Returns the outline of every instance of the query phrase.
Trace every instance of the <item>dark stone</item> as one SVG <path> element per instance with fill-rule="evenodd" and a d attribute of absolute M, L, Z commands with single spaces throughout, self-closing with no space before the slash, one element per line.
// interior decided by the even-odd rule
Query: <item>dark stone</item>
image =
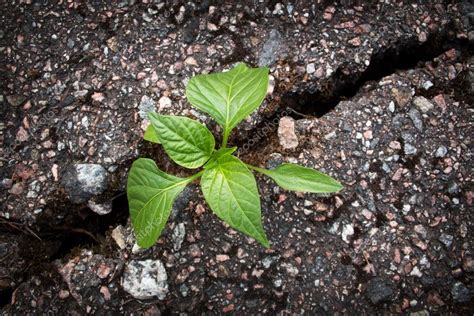
<path fill-rule="evenodd" d="M 396 289 L 394 284 L 389 280 L 378 277 L 375 277 L 369 281 L 366 291 L 366 295 L 370 300 L 373 304 L 377 305 L 384 302 L 389 302 L 394 300 L 396 295 Z"/>
<path fill-rule="evenodd" d="M 449 186 L 448 188 L 448 192 L 451 194 L 458 194 L 460 193 L 460 189 L 458 184 L 456 182 L 452 182 Z"/>
<path fill-rule="evenodd" d="M 184 27 L 183 32 L 183 41 L 188 44 L 189 44 L 193 43 L 199 31 L 199 19 L 195 17 L 189 20 Z"/>
<path fill-rule="evenodd" d="M 272 153 L 268 158 L 267 162 L 266 163 L 266 168 L 269 169 L 274 169 L 276 168 L 283 163 L 283 157 L 281 154 L 277 153 Z"/>
<path fill-rule="evenodd" d="M 23 104 L 26 100 L 27 99 L 23 96 L 17 95 L 9 95 L 11 96 L 7 96 L 6 98 L 9 104 L 15 107 L 17 107 Z"/>
<path fill-rule="evenodd" d="M 435 278 L 430 275 L 428 275 L 424 274 L 421 278 L 420 280 L 423 286 L 427 288 L 432 287 L 435 283 Z"/>
<path fill-rule="evenodd" d="M 455 282 L 451 288 L 451 294 L 453 298 L 454 301 L 460 303 L 465 303 L 469 302 L 471 298 L 471 294 L 469 288 L 467 288 L 464 284 L 460 282 Z"/>
<path fill-rule="evenodd" d="M 282 35 L 275 28 L 269 32 L 268 37 L 264 43 L 258 62 L 259 66 L 267 66 L 272 64 L 278 57 L 278 52 L 280 45 L 281 47 Z"/>
<path fill-rule="evenodd" d="M 259 304 L 258 299 L 254 299 L 250 300 L 247 300 L 245 303 L 246 307 L 250 308 L 254 308 Z"/>

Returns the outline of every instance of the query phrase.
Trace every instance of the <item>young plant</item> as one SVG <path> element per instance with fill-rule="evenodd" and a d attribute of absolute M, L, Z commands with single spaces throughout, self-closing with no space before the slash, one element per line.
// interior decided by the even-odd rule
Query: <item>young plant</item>
<path fill-rule="evenodd" d="M 233 128 L 258 108 L 266 95 L 268 84 L 268 67 L 250 68 L 242 63 L 231 70 L 226 72 L 195 76 L 189 82 L 186 88 L 186 95 L 190 103 L 198 109 L 210 115 L 223 129 L 222 145 L 216 150 L 214 135 L 202 124 L 186 117 L 164 115 L 149 113 L 151 124 L 145 133 L 144 139 L 161 144 L 166 152 L 174 162 L 183 167 L 191 169 L 203 168 L 198 172 L 186 178 L 182 178 L 167 174 L 159 169 L 153 160 L 142 158 L 136 160 L 132 165 L 128 178 L 127 191 L 132 224 L 140 247 L 147 248 L 153 245 L 160 235 L 168 219 L 175 199 L 188 184 L 199 178 L 204 197 L 213 212 L 222 220 L 235 229 L 257 240 L 265 247 L 270 247 L 262 224 L 260 199 L 255 178 L 251 170 L 259 172 L 273 179 L 278 185 L 287 190 L 318 193 L 337 192 L 343 188 L 341 184 L 329 176 L 317 171 L 294 164 L 283 164 L 272 170 L 263 169 L 244 163 L 233 154 L 237 147 L 227 148 L 228 138 Z"/>

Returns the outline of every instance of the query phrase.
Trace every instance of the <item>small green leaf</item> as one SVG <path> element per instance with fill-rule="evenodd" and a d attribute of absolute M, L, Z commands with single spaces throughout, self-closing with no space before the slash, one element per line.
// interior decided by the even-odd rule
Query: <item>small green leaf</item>
<path fill-rule="evenodd" d="M 149 124 L 144 134 L 144 139 L 150 142 L 160 144 L 160 142 L 156 134 L 156 132 L 152 124 Z"/>
<path fill-rule="evenodd" d="M 221 148 L 213 153 L 210 159 L 209 160 L 204 166 L 205 169 L 214 168 L 217 164 L 217 160 L 221 157 L 225 155 L 230 155 L 237 150 L 237 147 L 235 145 L 234 147 L 228 148 Z"/>
<path fill-rule="evenodd" d="M 264 247 L 269 247 L 269 243 L 267 239 L 262 225 L 261 214 L 260 200 L 255 179 L 253 175 L 248 169 L 245 164 L 235 157 L 230 155 L 224 155 L 218 158 L 214 167 L 205 169 L 201 181 L 202 191 L 207 202 L 215 214 L 221 219 L 237 230 L 252 237 L 261 243 Z"/>
<path fill-rule="evenodd" d="M 253 167 L 252 168 L 270 177 L 281 187 L 287 190 L 302 192 L 323 193 L 339 192 L 343 187 L 338 181 L 327 175 L 316 170 L 293 164 L 282 164 L 275 169 L 270 170 Z"/>
<path fill-rule="evenodd" d="M 169 217 L 174 201 L 179 194 L 191 180 L 177 177 L 167 174 L 158 169 L 154 161 L 150 159 L 140 158 L 133 163 L 128 177 L 127 186 L 127 194 L 132 224 L 137 240 L 138 245 L 143 248 L 151 247 L 159 237 Z"/>
<path fill-rule="evenodd" d="M 197 108 L 211 115 L 224 129 L 227 133 L 241 121 L 258 108 L 262 102 L 267 92 L 269 76 L 268 75 L 269 70 L 267 67 L 253 68 L 248 68 L 245 64 L 240 63 L 230 71 L 196 76 L 191 78 L 186 88 L 186 95 L 191 104 Z"/>
<path fill-rule="evenodd" d="M 233 147 L 225 148 L 221 148 L 214 153 L 213 156 L 214 157 L 218 158 L 225 155 L 230 155 L 234 153 L 237 149 L 237 147 L 235 146 Z"/>
<path fill-rule="evenodd" d="M 213 153 L 212 157 L 210 158 L 216 160 L 221 157 L 227 155 L 232 155 L 237 149 L 237 147 L 235 145 L 234 147 L 226 148 L 221 148 Z"/>
<path fill-rule="evenodd" d="M 150 120 L 156 132 L 158 138 L 170 158 L 178 164 L 184 167 L 192 169 L 202 166 L 212 155 L 215 145 L 215 141 L 211 132 L 203 125 L 197 121 L 184 117 L 161 115 L 154 113 L 148 113 Z"/>

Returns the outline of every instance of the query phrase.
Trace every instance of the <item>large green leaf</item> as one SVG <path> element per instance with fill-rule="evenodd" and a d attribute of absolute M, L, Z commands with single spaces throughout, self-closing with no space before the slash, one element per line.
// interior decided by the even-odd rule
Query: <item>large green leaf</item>
<path fill-rule="evenodd" d="M 248 235 L 259 241 L 263 245 L 269 248 L 269 244 L 262 226 L 260 200 L 255 179 L 244 163 L 237 158 L 227 154 L 217 159 L 217 164 L 211 168 L 205 169 L 201 181 L 202 191 L 207 202 L 216 215 L 235 229 Z"/>
<path fill-rule="evenodd" d="M 143 138 L 148 141 L 154 143 L 160 144 L 160 142 L 157 136 L 155 129 L 154 129 L 152 124 L 149 124 L 144 134 Z"/>
<path fill-rule="evenodd" d="M 256 109 L 262 103 L 267 91 L 269 76 L 267 67 L 255 68 L 248 68 L 245 64 L 241 63 L 228 72 L 200 75 L 191 78 L 186 88 L 186 94 L 188 99 L 192 105 L 210 115 L 228 132 Z"/>
<path fill-rule="evenodd" d="M 153 245 L 160 235 L 168 219 L 174 201 L 179 194 L 191 180 L 177 177 L 167 174 L 158 169 L 154 161 L 150 159 L 140 158 L 133 163 L 128 177 L 127 188 L 127 194 L 131 219 L 137 240 L 138 245 L 143 248 L 147 248 Z"/>
<path fill-rule="evenodd" d="M 211 132 L 203 125 L 199 122 L 186 117 L 160 115 L 156 113 L 149 113 L 150 120 L 156 132 L 157 137 L 172 160 L 184 167 L 192 169 L 202 166 L 212 155 L 215 145 L 215 141 Z"/>
<path fill-rule="evenodd" d="M 294 164 L 282 164 L 275 169 L 270 170 L 253 167 L 252 168 L 270 177 L 281 187 L 287 190 L 302 192 L 323 193 L 339 192 L 343 187 L 338 181 L 327 175 L 316 170 L 304 167 Z"/>

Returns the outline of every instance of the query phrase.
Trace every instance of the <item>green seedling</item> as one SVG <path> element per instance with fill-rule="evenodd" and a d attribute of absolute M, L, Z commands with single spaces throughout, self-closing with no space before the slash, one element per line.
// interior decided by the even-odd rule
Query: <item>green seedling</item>
<path fill-rule="evenodd" d="M 233 155 L 237 147 L 227 148 L 228 138 L 233 128 L 258 108 L 264 99 L 268 88 L 269 72 L 268 67 L 249 68 L 242 62 L 230 71 L 196 76 L 191 79 L 186 88 L 186 96 L 190 103 L 199 110 L 208 114 L 223 128 L 222 145 L 217 150 L 213 134 L 201 123 L 186 117 L 164 115 L 149 113 L 150 125 L 145 133 L 144 138 L 149 141 L 161 144 L 171 159 L 180 166 L 190 169 L 201 168 L 197 173 L 186 178 L 177 177 L 161 171 L 152 159 L 139 158 L 133 163 L 128 177 L 127 190 L 131 219 L 138 245 L 143 248 L 151 247 L 159 237 L 169 217 L 174 201 L 188 184 L 200 178 L 200 183 L 204 197 L 213 212 L 222 220 L 235 229 L 257 240 L 265 247 L 270 247 L 262 224 L 260 198 L 253 170 L 271 178 L 281 187 L 287 190 L 317 193 L 327 193 L 338 192 L 343 188 L 341 184 L 329 176 L 315 170 L 294 164 L 283 164 L 272 170 L 263 169 L 245 163 Z"/>

